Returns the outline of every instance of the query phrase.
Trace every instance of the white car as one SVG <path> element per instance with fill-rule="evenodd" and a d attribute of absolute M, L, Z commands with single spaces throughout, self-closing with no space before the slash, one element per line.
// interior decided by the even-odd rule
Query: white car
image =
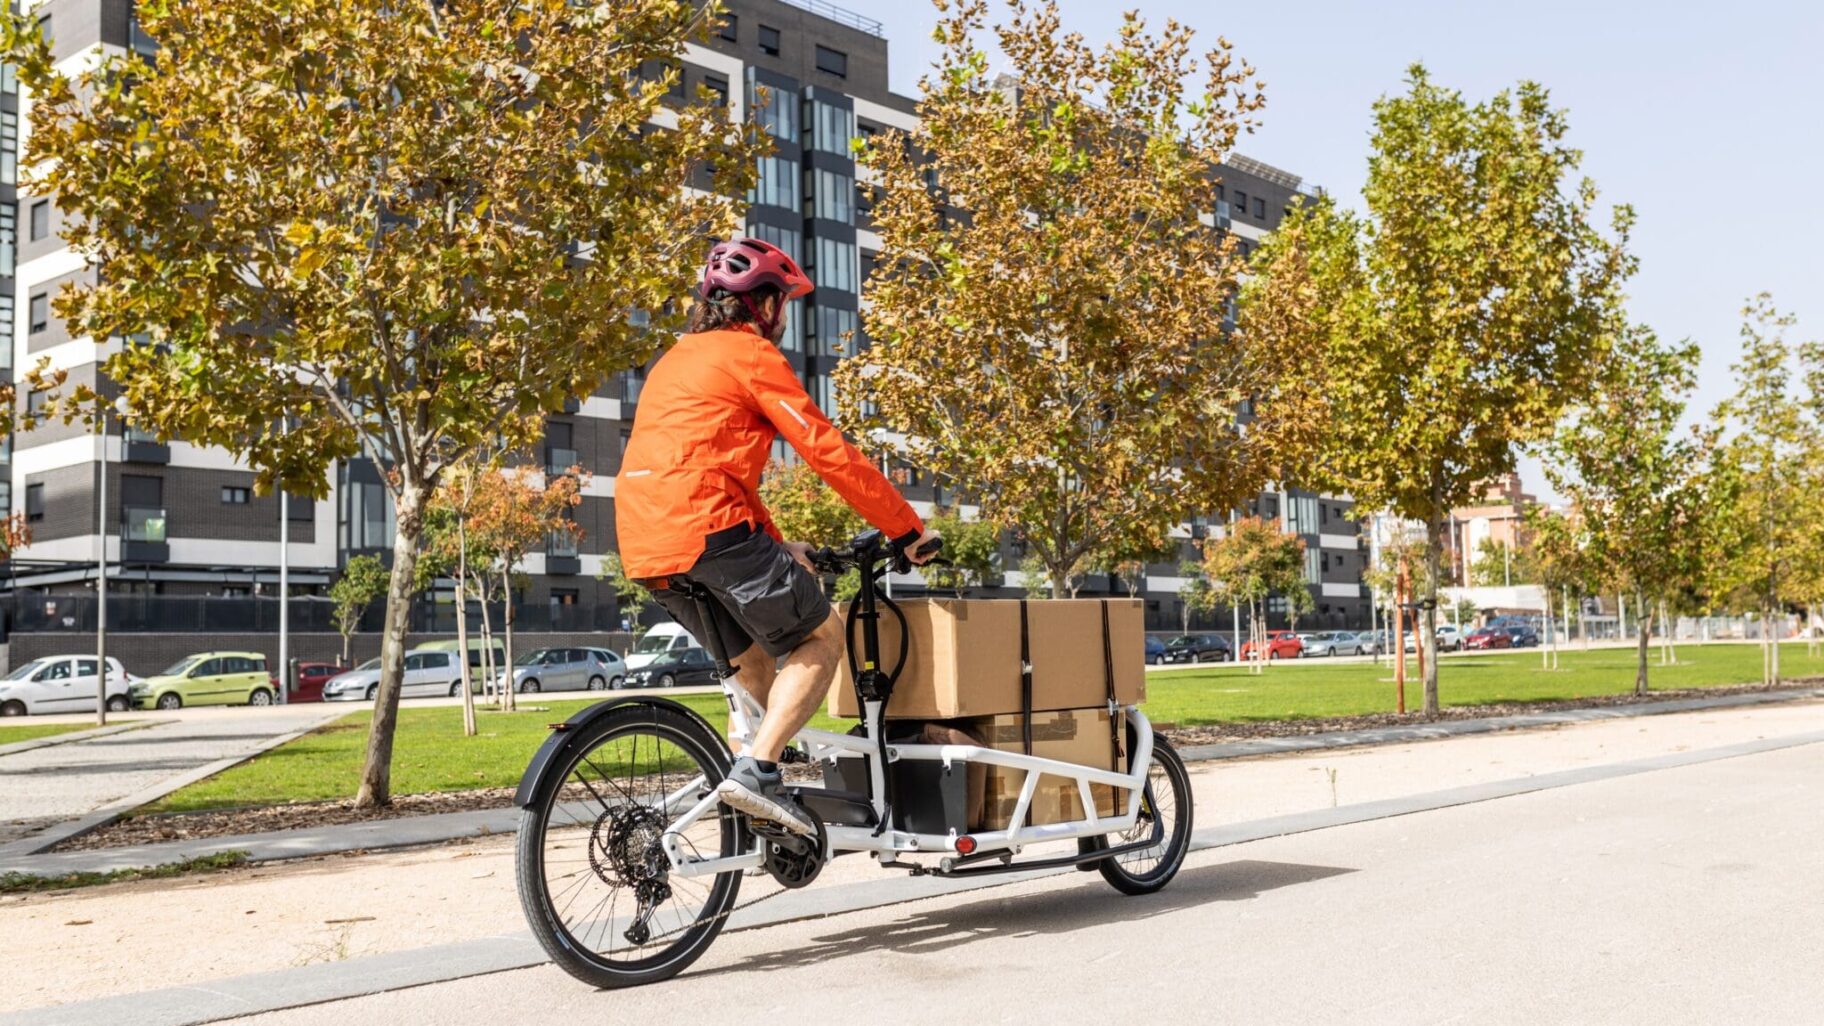
<path fill-rule="evenodd" d="M 1442 651 L 1457 651 L 1461 649 L 1464 635 L 1457 627 L 1447 624 L 1440 624 L 1437 628 L 1437 648 Z"/>
<path fill-rule="evenodd" d="M 97 704 L 96 658 L 92 655 L 43 657 L 22 665 L 0 680 L 0 717 L 32 714 L 94 712 Z M 129 687 L 137 678 L 127 674 L 117 659 L 108 656 L 109 673 L 107 706 L 110 711 L 125 711 L 130 708 Z"/>
<path fill-rule="evenodd" d="M 512 669 L 513 689 L 520 693 L 571 690 L 603 690 L 622 687 L 627 675 L 626 663 L 617 655 L 606 649 L 591 647 L 549 647 L 532 650 L 517 658 Z"/>
<path fill-rule="evenodd" d="M 695 640 L 678 624 L 668 623 L 655 626 L 642 635 L 625 659 L 625 670 L 630 671 L 643 669 L 661 656 L 671 653 L 680 653 L 697 646 Z"/>
<path fill-rule="evenodd" d="M 437 650 L 415 650 L 406 653 L 401 698 L 456 696 L 461 695 L 461 670 L 457 652 Z M 376 657 L 353 670 L 330 679 L 324 684 L 323 697 L 325 701 L 352 701 L 371 700 L 376 697 L 380 678 L 380 660 Z M 471 673 L 472 682 L 478 683 L 478 675 Z"/>

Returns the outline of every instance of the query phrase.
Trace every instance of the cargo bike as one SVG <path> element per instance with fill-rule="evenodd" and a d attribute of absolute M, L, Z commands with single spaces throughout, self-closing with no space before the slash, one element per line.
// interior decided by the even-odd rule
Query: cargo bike
<path fill-rule="evenodd" d="M 706 950 L 734 911 L 743 874 L 768 874 L 789 890 L 809 885 L 832 857 L 868 852 L 884 867 L 947 878 L 1058 868 L 1095 869 L 1124 894 L 1147 894 L 1165 887 L 1183 863 L 1192 826 L 1192 794 L 1183 762 L 1137 708 L 1109 703 L 1112 722 L 1125 721 L 1127 770 L 1103 769 L 975 745 L 920 743 L 887 717 L 895 681 L 906 663 L 910 634 L 904 613 L 880 585 L 889 571 L 911 569 L 905 554 L 871 530 L 843 548 L 816 550 L 811 561 L 825 575 L 859 570 L 860 589 L 847 612 L 848 662 L 862 722 L 847 735 L 805 728 L 781 762 L 821 767 L 830 786 L 799 785 L 789 789 L 818 826 L 813 838 L 753 829 L 746 817 L 721 804 L 714 788 L 731 767 L 730 747 L 705 719 L 682 703 L 654 696 L 623 697 L 593 705 L 558 725 L 533 758 L 514 797 L 523 814 L 515 851 L 518 893 L 534 934 L 555 963 L 583 981 L 606 989 L 655 982 L 678 974 Z M 954 797 L 970 763 L 1025 771 L 1013 810 L 1003 828 L 970 830 Z M 729 710 L 731 736 L 751 739 L 764 710 L 736 680 L 712 636 L 710 643 Z M 1041 775 L 1074 782 L 1081 819 L 1030 823 L 1034 795 Z M 880 616 L 898 618 L 897 654 L 882 662 Z M 1101 814 L 1091 785 L 1113 790 L 1113 815 Z"/>

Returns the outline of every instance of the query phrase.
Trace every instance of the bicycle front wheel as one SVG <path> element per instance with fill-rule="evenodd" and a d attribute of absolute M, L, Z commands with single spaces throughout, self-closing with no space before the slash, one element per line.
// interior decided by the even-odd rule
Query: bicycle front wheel
<path fill-rule="evenodd" d="M 705 879 L 674 874 L 659 841 L 667 828 L 718 784 L 730 768 L 724 743 L 691 717 L 670 709 L 636 705 L 620 708 L 590 723 L 566 755 L 551 764 L 562 780 L 523 812 L 517 843 L 516 871 L 520 899 L 532 931 L 553 961 L 576 978 L 602 988 L 616 988 L 667 980 L 693 963 L 717 936 L 736 900 L 741 874 L 733 871 Z M 685 851 L 704 858 L 735 856 L 744 831 L 732 811 L 723 809 L 694 823 L 682 836 Z"/>
<path fill-rule="evenodd" d="M 1187 853 L 1192 829 L 1193 798 L 1187 768 L 1165 738 L 1155 735 L 1147 779 L 1141 798 L 1140 813 L 1134 826 L 1125 833 L 1085 839 L 1079 848 L 1086 854 L 1092 851 L 1135 844 L 1153 835 L 1156 826 L 1161 836 L 1157 844 L 1095 863 L 1103 876 L 1116 889 L 1128 895 L 1150 894 L 1161 889 L 1175 876 Z M 1130 752 L 1134 732 L 1130 729 Z"/>

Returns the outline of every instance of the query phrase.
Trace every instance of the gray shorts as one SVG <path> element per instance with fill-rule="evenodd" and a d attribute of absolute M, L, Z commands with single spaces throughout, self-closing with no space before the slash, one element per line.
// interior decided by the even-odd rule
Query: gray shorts
<path fill-rule="evenodd" d="M 723 656 L 732 661 L 757 642 L 768 655 L 779 658 L 797 647 L 830 616 L 832 608 L 819 579 L 803 568 L 777 540 L 759 531 L 742 540 L 706 551 L 687 574 L 670 576 L 674 586 L 684 579 L 702 585 L 712 594 L 709 609 L 711 623 L 703 625 L 696 600 L 675 587 L 654 589 L 654 598 L 667 613 L 713 653 L 709 630 L 720 643 Z"/>

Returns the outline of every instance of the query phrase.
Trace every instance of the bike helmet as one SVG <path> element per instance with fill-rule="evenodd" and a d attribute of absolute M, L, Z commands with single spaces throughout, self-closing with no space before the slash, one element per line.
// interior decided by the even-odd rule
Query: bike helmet
<path fill-rule="evenodd" d="M 739 238 L 716 243 L 709 253 L 700 292 L 707 299 L 718 289 L 740 295 L 768 285 L 778 288 L 788 300 L 799 298 L 813 291 L 814 285 L 790 256 L 776 246 L 756 238 Z"/>

